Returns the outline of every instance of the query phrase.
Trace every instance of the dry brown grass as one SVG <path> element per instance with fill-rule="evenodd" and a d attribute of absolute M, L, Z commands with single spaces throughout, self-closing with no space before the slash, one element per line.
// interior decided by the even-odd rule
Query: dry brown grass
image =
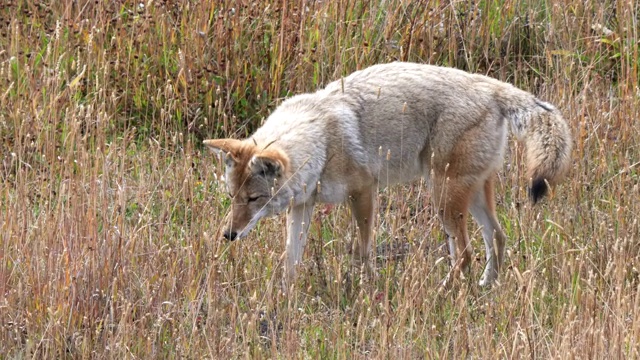
<path fill-rule="evenodd" d="M 638 225 L 638 143 L 640 7 L 637 2 L 564 0 L 557 2 L 482 1 L 426 2 L 413 5 L 400 1 L 237 1 L 173 2 L 0 0 L 0 358 L 615 358 L 640 358 L 640 245 Z M 381 191 L 377 234 L 377 278 L 361 283 L 345 249 L 354 232 L 346 208 L 339 207 L 329 215 L 316 214 L 300 277 L 293 292 L 283 296 L 279 286 L 284 233 L 282 217 L 263 221 L 248 239 L 234 243 L 219 241 L 219 227 L 228 202 L 214 175 L 220 168 L 199 144 L 204 137 L 247 135 L 287 94 L 310 91 L 356 69 L 394 59 L 447 65 L 487 74 L 515 84 L 560 107 L 571 124 L 576 141 L 572 174 L 547 202 L 533 208 L 527 203 L 518 146 L 513 145 L 498 186 L 499 216 L 509 237 L 507 265 L 499 286 L 485 290 L 475 285 L 483 267 L 479 260 L 472 268 L 471 279 L 438 296 L 435 290 L 447 269 L 440 226 L 428 209 L 429 196 L 422 184 Z M 479 259 L 484 258 L 479 234 L 470 223 Z"/>

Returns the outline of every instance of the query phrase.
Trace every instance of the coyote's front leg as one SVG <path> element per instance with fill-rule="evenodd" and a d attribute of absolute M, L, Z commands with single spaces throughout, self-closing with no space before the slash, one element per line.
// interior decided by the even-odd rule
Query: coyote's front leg
<path fill-rule="evenodd" d="M 295 266 L 300 262 L 305 246 L 314 205 L 314 201 L 310 200 L 305 203 L 291 207 L 287 215 L 287 222 L 288 228 L 286 248 L 285 269 L 285 287 L 293 283 L 295 276 Z"/>

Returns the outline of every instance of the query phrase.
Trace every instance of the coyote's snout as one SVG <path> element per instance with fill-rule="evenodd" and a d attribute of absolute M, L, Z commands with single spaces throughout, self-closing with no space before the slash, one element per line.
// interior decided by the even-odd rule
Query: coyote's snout
<path fill-rule="evenodd" d="M 466 226 L 469 212 L 481 227 L 486 250 L 486 265 L 480 284 L 489 285 L 496 280 L 503 260 L 506 238 L 497 220 L 493 190 L 494 176 L 501 166 L 509 129 L 526 144 L 530 196 L 535 203 L 548 191 L 548 185 L 556 185 L 568 171 L 572 143 L 568 126 L 556 108 L 526 92 L 494 79 L 449 68 L 407 63 L 393 63 L 373 66 L 333 83 L 315 93 L 295 96 L 283 102 L 270 116 L 262 127 L 246 140 L 221 139 L 204 141 L 207 146 L 220 154 L 226 164 L 225 179 L 232 205 L 223 228 L 224 237 L 230 240 L 245 237 L 261 218 L 287 211 L 288 229 L 285 266 L 288 279 L 292 279 L 305 245 L 313 208 L 315 202 L 336 203 L 348 201 L 359 229 L 359 241 L 354 254 L 365 261 L 370 252 L 376 188 L 428 177 L 433 200 L 448 236 L 451 260 L 456 272 L 469 266 L 472 254 Z"/>

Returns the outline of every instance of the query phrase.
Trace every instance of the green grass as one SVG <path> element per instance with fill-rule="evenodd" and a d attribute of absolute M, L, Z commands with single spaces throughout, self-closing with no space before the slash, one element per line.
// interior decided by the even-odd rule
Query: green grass
<path fill-rule="evenodd" d="M 11 0 L 0 3 L 0 358 L 640 358 L 640 313 L 639 177 L 639 34 L 640 6 L 636 2 L 560 1 L 403 2 L 332 1 L 178 2 L 49 1 Z M 346 207 L 340 205 L 327 214 L 316 211 L 304 259 L 293 291 L 283 295 L 280 287 L 285 228 L 282 216 L 263 220 L 247 239 L 232 244 L 221 240 L 220 226 L 230 203 L 218 180 L 223 168 L 201 145 L 201 139 L 223 136 L 245 137 L 287 96 L 316 89 L 355 70 L 394 59 L 451 66 L 509 81 L 560 107 L 571 125 L 575 143 L 571 174 L 542 205 L 527 204 L 520 147 L 513 141 L 497 186 L 499 217 L 509 238 L 506 265 L 498 286 L 487 290 L 476 285 L 484 260 L 482 239 L 474 224 L 469 224 L 477 259 L 467 279 L 439 295 L 438 284 L 448 271 L 442 228 L 432 212 L 424 183 L 381 191 L 376 229 L 376 277 L 362 282 L 359 270 L 352 267 L 347 248 L 356 231 Z"/>

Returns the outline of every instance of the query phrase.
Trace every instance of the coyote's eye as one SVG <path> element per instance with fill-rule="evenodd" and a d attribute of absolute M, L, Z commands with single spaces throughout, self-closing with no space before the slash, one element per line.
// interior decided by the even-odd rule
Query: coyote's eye
<path fill-rule="evenodd" d="M 263 196 L 260 195 L 256 195 L 258 196 L 252 196 L 248 198 L 248 202 L 250 202 L 248 203 L 256 201 L 261 197 Z"/>

